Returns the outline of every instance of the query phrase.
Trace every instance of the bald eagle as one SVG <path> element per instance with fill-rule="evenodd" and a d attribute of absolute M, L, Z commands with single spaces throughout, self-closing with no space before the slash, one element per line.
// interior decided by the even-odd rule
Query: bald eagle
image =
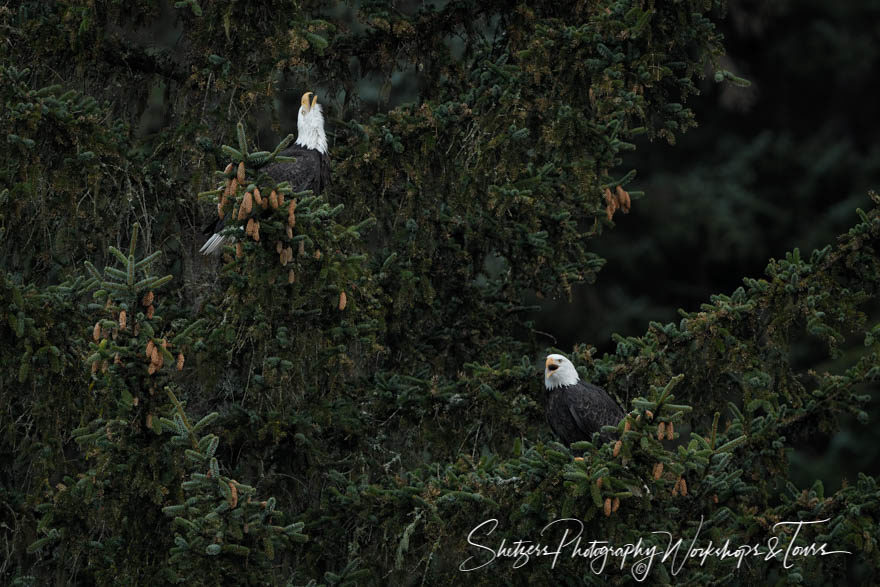
<path fill-rule="evenodd" d="M 544 380 L 548 395 L 546 406 L 546 416 L 551 429 L 566 446 L 577 441 L 591 441 L 594 432 L 600 432 L 601 442 L 608 442 L 612 437 L 607 433 L 601 433 L 601 426 L 616 426 L 625 415 L 623 410 L 602 388 L 580 380 L 579 376 L 573 364 L 564 355 L 552 354 L 546 357 Z"/>
<path fill-rule="evenodd" d="M 302 97 L 297 121 L 298 135 L 294 145 L 280 152 L 280 155 L 294 157 L 294 161 L 272 163 L 263 170 L 277 183 L 288 181 L 292 192 L 310 190 L 315 194 L 320 194 L 330 183 L 330 163 L 321 105 L 317 103 L 317 96 L 311 92 L 306 92 Z M 220 251 L 222 245 L 234 237 L 221 234 L 225 226 L 225 219 L 221 219 L 208 225 L 205 230 L 206 235 L 213 233 L 199 251 L 206 256 Z"/>

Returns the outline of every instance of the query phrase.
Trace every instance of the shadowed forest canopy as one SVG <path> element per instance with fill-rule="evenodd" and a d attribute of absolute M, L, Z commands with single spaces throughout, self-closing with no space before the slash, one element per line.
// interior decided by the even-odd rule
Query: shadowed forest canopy
<path fill-rule="evenodd" d="M 876 32 L 861 32 L 877 8 L 714 0 L 538 2 L 338 2 L 169 0 L 0 2 L 0 396 L 0 579 L 5 584 L 451 584 L 631 582 L 636 571 L 631 560 L 596 571 L 580 557 L 491 560 L 500 541 L 539 540 L 546 525 L 565 517 L 584 521 L 584 535 L 615 544 L 667 545 L 662 535 L 737 545 L 791 540 L 793 529 L 775 523 L 828 520 L 799 530 L 798 546 L 823 543 L 851 554 L 681 564 L 655 559 L 648 572 L 651 582 L 865 582 L 879 571 L 877 451 L 858 442 L 877 413 L 880 199 L 871 191 L 878 177 L 876 82 L 869 74 L 880 53 Z M 600 438 L 562 446 L 544 417 L 543 356 L 565 353 L 585 380 L 607 389 L 628 414 Z M 296 192 L 264 171 L 295 137 L 300 96 L 315 91 L 325 116 L 333 179 L 325 193 Z M 236 237 L 217 259 L 197 254 L 219 207 Z M 825 469 L 805 462 L 820 453 L 860 457 Z M 495 519 L 498 527 L 476 547 L 467 537 L 481 521 Z"/>

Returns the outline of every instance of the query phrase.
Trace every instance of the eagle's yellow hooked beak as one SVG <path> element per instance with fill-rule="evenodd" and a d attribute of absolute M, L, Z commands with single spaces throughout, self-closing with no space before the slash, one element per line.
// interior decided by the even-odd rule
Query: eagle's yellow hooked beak
<path fill-rule="evenodd" d="M 555 359 L 551 357 L 547 357 L 545 364 L 545 372 L 548 376 L 555 371 L 559 366 L 559 362 L 555 360 Z"/>
<path fill-rule="evenodd" d="M 303 108 L 305 113 L 308 113 L 314 106 L 317 102 L 317 96 L 312 92 L 306 92 L 301 99 L 301 105 Z"/>

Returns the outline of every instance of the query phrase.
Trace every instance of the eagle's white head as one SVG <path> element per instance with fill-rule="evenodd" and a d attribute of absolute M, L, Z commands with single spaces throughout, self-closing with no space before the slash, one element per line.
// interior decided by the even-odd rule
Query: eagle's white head
<path fill-rule="evenodd" d="M 309 149 L 314 149 L 323 154 L 328 152 L 328 144 L 324 129 L 324 120 L 321 107 L 317 102 L 317 96 L 312 92 L 306 92 L 301 99 L 301 106 L 299 110 L 297 123 L 298 133 L 296 144 Z"/>
<path fill-rule="evenodd" d="M 551 354 L 546 357 L 544 378 L 546 390 L 551 390 L 560 387 L 572 385 L 576 384 L 579 380 L 579 376 L 573 364 L 567 358 L 562 355 L 556 354 Z"/>

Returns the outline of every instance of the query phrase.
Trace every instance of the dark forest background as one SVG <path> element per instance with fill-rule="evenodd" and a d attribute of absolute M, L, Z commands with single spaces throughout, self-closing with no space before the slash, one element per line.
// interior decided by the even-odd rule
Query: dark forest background
<path fill-rule="evenodd" d="M 878 571 L 880 367 L 880 214 L 876 190 L 880 181 L 880 2 L 803 1 L 445 2 L 141 1 L 0 2 L 0 390 L 0 582 L 11 584 L 421 584 L 630 583 L 629 567 L 595 575 L 583 561 L 534 561 L 517 570 L 506 560 L 464 575 L 458 565 L 475 552 L 465 537 L 480 520 L 499 518 L 495 541 L 535 538 L 550 520 L 570 516 L 586 521 L 588 534 L 623 545 L 663 529 L 688 541 L 702 516 L 701 539 L 764 544 L 781 520 L 831 520 L 801 533 L 798 543 L 825 542 L 852 555 L 799 558 L 791 569 L 763 560 L 738 568 L 727 560 L 675 568 L 656 562 L 649 582 L 870 584 Z M 585 378 L 607 388 L 629 412 L 613 443 L 558 444 L 543 418 L 542 358 L 551 351 L 567 354 Z M 327 121 L 334 182 L 326 194 L 293 193 L 261 172 L 290 132 L 304 91 L 317 92 Z M 245 238 L 218 259 L 197 255 L 220 200 L 233 215 L 254 190 L 284 194 L 285 204 L 257 209 L 263 239 Z M 629 214 L 608 209 L 623 189 L 632 200 Z M 234 176 L 241 186 L 223 197 Z"/>

